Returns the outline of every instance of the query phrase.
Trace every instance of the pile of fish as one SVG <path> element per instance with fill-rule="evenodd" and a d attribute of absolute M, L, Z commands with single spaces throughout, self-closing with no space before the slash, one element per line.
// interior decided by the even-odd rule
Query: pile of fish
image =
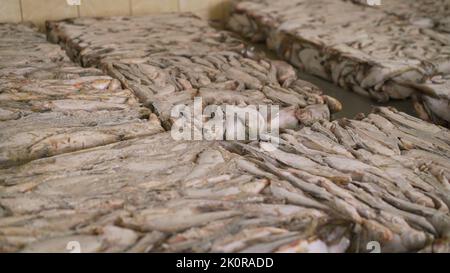
<path fill-rule="evenodd" d="M 235 37 L 229 32 L 216 30 L 203 21 L 189 13 L 179 13 L 140 17 L 119 17 L 95 19 L 84 18 L 48 23 L 47 27 L 49 39 L 62 45 L 73 59 L 85 66 L 96 66 L 102 68 L 110 75 L 118 79 L 135 93 L 144 104 L 154 110 L 160 118 L 166 129 L 170 128 L 174 121 L 170 114 L 175 105 L 191 105 L 194 97 L 201 97 L 205 105 L 235 105 L 242 108 L 250 105 L 275 104 L 281 106 L 283 118 L 282 127 L 297 127 L 322 118 L 329 119 L 331 113 L 340 111 L 342 106 L 337 100 L 323 94 L 321 90 L 311 84 L 298 79 L 293 67 L 282 61 L 271 60 L 248 48 L 243 41 Z"/>
<path fill-rule="evenodd" d="M 71 63 L 60 48 L 47 42 L 45 36 L 24 25 L 2 24 L 0 28 L 0 55 L 2 60 L 0 70 L 0 167 L 12 166 L 36 159 L 112 143 L 141 136 L 149 135 L 163 131 L 158 119 L 150 110 L 141 106 L 130 90 L 122 88 L 119 81 L 103 74 L 99 70 L 91 68 L 85 69 Z"/>
<path fill-rule="evenodd" d="M 95 68 L 81 68 L 68 61 L 58 46 L 45 42 L 45 37 L 22 25 L 1 25 L 0 40 L 8 41 L 8 46 L 0 46 L 0 54 L 7 62 L 0 64 L 0 106 L 2 119 L 0 123 L 0 252 L 367 252 L 374 243 L 379 243 L 383 252 L 450 252 L 450 130 L 387 108 L 376 108 L 372 115 L 329 121 L 330 112 L 339 110 L 339 102 L 322 94 L 317 87 L 298 79 L 292 67 L 283 62 L 270 60 L 250 50 L 228 33 L 214 30 L 190 14 L 174 14 L 132 18 L 78 19 L 49 24 L 49 38 L 63 45 L 71 57 L 86 66 L 97 66 L 108 72 L 110 77 Z M 281 134 L 252 141 L 212 141 L 174 140 L 170 132 L 163 132 L 158 116 L 164 121 L 170 107 L 160 105 L 191 104 L 194 96 L 201 96 L 206 104 L 232 104 L 239 107 L 254 104 L 277 104 L 294 117 L 281 122 Z M 140 103 L 157 111 L 158 117 Z M 426 82 L 421 88 L 434 84 Z"/>
<path fill-rule="evenodd" d="M 342 119 L 330 122 L 322 121 L 296 131 L 288 130 L 280 136 L 278 149 L 272 149 L 273 143 L 263 142 L 246 144 L 240 143 L 226 143 L 231 150 L 241 154 L 260 169 L 246 169 L 251 173 L 265 177 L 270 180 L 270 189 L 275 197 L 283 199 L 288 203 L 320 210 L 326 213 L 336 221 L 352 223 L 353 231 L 352 244 L 349 249 L 353 251 L 364 251 L 368 242 L 374 241 L 381 244 L 383 252 L 404 252 L 420 250 L 449 252 L 450 242 L 450 131 L 389 108 L 376 108 L 374 112 L 366 117 L 361 115 L 355 119 Z"/>
<path fill-rule="evenodd" d="M 383 102 L 392 99 L 402 99 L 415 96 L 416 108 L 422 118 L 448 127 L 450 120 L 450 93 L 448 78 L 450 71 L 450 2 L 446 0 L 432 1 L 428 0 L 412 1 L 395 0 L 383 1 L 380 6 L 369 6 L 368 1 L 302 0 L 283 0 L 274 2 L 266 0 L 235 1 L 228 25 L 230 29 L 241 33 L 254 41 L 265 41 L 269 47 L 291 63 L 300 68 L 335 83 L 342 87 Z"/>
<path fill-rule="evenodd" d="M 31 162 L 22 166 L 0 171 L 4 195 L 0 200 L 3 216 L 0 220 L 0 245 L 3 251 L 66 251 L 69 242 L 79 242 L 82 252 L 111 252 L 124 251 L 133 252 L 156 251 L 160 252 L 197 251 L 231 252 L 240 251 L 274 251 L 289 248 L 291 243 L 303 240 L 307 251 L 310 239 L 317 241 L 320 251 L 327 251 L 327 246 L 314 231 L 329 219 L 325 212 L 312 208 L 288 204 L 270 194 L 270 181 L 261 175 L 253 175 L 245 169 L 259 169 L 239 155 L 228 152 L 217 143 L 202 141 L 191 142 L 173 141 L 168 132 L 152 136 Z M 348 238 L 343 244 L 338 250 L 343 252 L 348 244 Z"/>
<path fill-rule="evenodd" d="M 375 0 L 352 0 L 353 2 L 379 9 L 386 13 L 396 15 L 406 20 L 408 20 L 413 24 L 420 26 L 424 26 L 435 29 L 440 32 L 446 33 L 450 32 L 449 6 L 450 7 L 448 0 L 430 0 L 408 1 L 399 0 L 381 1 L 378 6 Z"/>
<path fill-rule="evenodd" d="M 450 131 L 387 108 L 381 108 L 368 116 L 353 120 L 321 121 L 297 131 L 288 130 L 280 136 L 278 149 L 271 149 L 272 142 L 235 142 L 173 141 L 168 132 L 76 152 L 33 161 L 23 165 L 0 170 L 1 194 L 0 242 L 1 251 L 45 252 L 62 252 L 71 250 L 71 244 L 76 243 L 83 252 L 367 252 L 370 242 L 380 243 L 382 252 L 449 252 L 450 226 L 450 182 Z"/>

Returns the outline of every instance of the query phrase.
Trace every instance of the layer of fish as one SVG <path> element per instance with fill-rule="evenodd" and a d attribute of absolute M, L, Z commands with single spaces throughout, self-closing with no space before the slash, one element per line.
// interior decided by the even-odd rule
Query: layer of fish
<path fill-rule="evenodd" d="M 236 167 L 238 163 L 248 165 L 243 157 L 228 152 L 215 142 L 175 142 L 169 133 L 153 134 L 162 130 L 157 119 L 139 104 L 128 89 L 122 89 L 119 81 L 103 75 L 97 69 L 80 69 L 63 58 L 50 59 L 38 49 L 30 51 L 14 43 L 14 35 L 24 39 L 37 34 L 17 24 L 15 31 L 2 35 L 10 40 L 8 47 L 17 47 L 21 57 L 6 50 L 1 52 L 5 59 L 26 60 L 28 55 L 34 55 L 22 64 L 11 62 L 2 66 L 0 84 L 2 158 L 0 172 L 0 251 L 47 252 L 67 252 L 78 245 L 83 252 L 203 251 L 306 251 L 341 252 L 347 249 L 349 240 L 346 232 L 339 232 L 339 241 L 335 242 L 318 233 L 329 219 L 325 213 L 313 209 L 288 205 L 264 192 L 269 187 L 269 180 L 255 176 Z M 286 64 L 274 63 L 281 69 L 271 71 L 285 81 L 292 76 L 292 68 Z M 334 100 L 319 95 L 315 87 L 302 84 L 320 99 Z M 28 39 L 28 44 L 41 43 L 40 47 L 48 47 L 38 34 L 39 40 Z M 256 76 L 244 75 L 244 84 L 254 84 Z M 346 230 L 346 223 L 337 223 L 328 229 Z M 301 95 L 293 95 L 286 91 L 286 96 L 301 101 Z M 240 71 L 228 69 L 229 75 L 242 75 Z M 232 81 L 222 83 L 226 86 L 240 84 Z M 300 116 L 307 116 L 309 109 L 303 109 Z M 266 87 L 266 92 L 273 95 L 275 91 Z M 211 94 L 204 99 L 215 99 Z M 272 88 L 281 88 L 279 83 Z M 211 91 L 204 89 L 205 94 Z"/>
<path fill-rule="evenodd" d="M 448 33 L 449 2 L 445 0 L 439 1 L 422 0 L 418 1 L 386 1 L 379 7 L 370 7 L 346 1 L 323 0 L 317 1 L 308 0 L 282 1 L 250 0 L 248 1 L 236 1 L 228 23 L 229 28 L 257 41 L 265 41 L 270 48 L 276 50 L 278 54 L 296 66 L 318 76 L 333 82 L 345 88 L 380 101 L 408 98 L 417 91 L 411 85 L 424 83 L 433 77 L 450 74 L 450 42 Z M 450 111 L 449 107 L 442 107 L 446 103 L 442 102 L 429 109 L 434 116 L 443 117 L 439 114 L 446 111 L 446 117 Z"/>
<path fill-rule="evenodd" d="M 117 142 L 123 140 L 162 132 L 163 130 L 157 117 L 146 108 L 142 107 L 129 89 L 122 89 L 119 81 L 103 74 L 100 70 L 92 68 L 82 68 L 70 62 L 63 51 L 57 46 L 46 41 L 45 35 L 38 33 L 33 28 L 19 24 L 1 24 L 0 29 L 0 56 L 1 60 L 0 69 L 0 168 L 20 164 L 31 160 Z"/>
<path fill-rule="evenodd" d="M 252 251 L 270 252 L 275 251 L 346 251 L 349 241 L 345 223 L 335 223 L 331 226 L 325 225 L 330 219 L 325 212 L 312 208 L 287 204 L 271 194 L 269 180 L 259 175 L 253 175 L 240 166 L 253 166 L 242 157 L 227 151 L 216 142 L 196 141 L 173 141 L 168 132 L 91 149 L 33 161 L 27 164 L 0 171 L 1 196 L 0 251 L 45 252 L 64 252 L 70 250 L 70 243 L 79 242 L 82 252 L 175 252 L 229 252 Z M 336 242 L 316 232 L 326 226 L 330 231 L 337 229 Z"/>
<path fill-rule="evenodd" d="M 6 84 L 0 84 L 0 167 L 17 164 L 34 159 L 53 155 L 107 144 L 139 136 L 155 134 L 163 131 L 159 121 L 148 109 L 141 106 L 134 97 L 131 91 L 121 89 L 111 90 L 100 87 L 113 85 L 115 81 L 108 77 L 90 76 L 92 77 L 81 77 L 75 80 L 50 80 L 16 81 L 8 80 Z M 101 81 L 101 86 L 96 85 Z"/>
<path fill-rule="evenodd" d="M 450 3 L 446 0 L 428 0 L 412 1 L 394 0 L 382 2 L 382 5 L 370 5 L 370 1 L 364 0 L 351 0 L 354 2 L 380 9 L 389 14 L 400 16 L 405 19 L 416 25 L 423 27 L 436 29 L 441 32 L 445 32 L 450 33 L 450 23 L 449 14 Z"/>
<path fill-rule="evenodd" d="M 260 58 L 245 58 L 250 53 L 221 48 L 196 55 L 154 52 L 141 60 L 120 60 L 87 58 L 119 79 L 146 103 L 141 86 L 152 86 L 156 90 L 152 96 L 169 97 L 177 86 L 169 76 L 174 74 L 176 83 L 189 88 L 177 89 L 181 95 L 175 99 L 183 102 L 182 95 L 199 93 L 207 103 L 225 102 L 237 105 L 277 102 L 286 107 L 286 112 L 302 122 L 303 128 L 288 123 L 277 142 L 254 142 L 174 141 L 169 132 L 153 134 L 162 130 L 157 119 L 139 104 L 128 89 L 122 89 L 118 80 L 99 74 L 97 69 L 79 69 L 65 60 L 29 62 L 30 68 L 45 64 L 47 74 L 26 73 L 27 67 L 5 66 L 0 81 L 0 105 L 4 121 L 0 121 L 2 142 L 7 160 L 0 172 L 0 252 L 64 252 L 80 246 L 82 252 L 364 252 L 369 242 L 378 241 L 385 252 L 448 252 L 450 233 L 450 181 L 450 131 L 388 108 L 377 108 L 373 114 L 330 122 L 321 115 L 338 102 L 322 95 L 319 89 L 297 79 L 289 65 Z M 441 89 L 433 85 L 446 83 L 435 78 L 430 82 L 410 88 L 428 90 L 427 97 L 437 97 Z M 212 73 L 212 79 L 199 76 L 181 77 L 179 71 L 185 74 L 199 71 Z M 67 49 L 81 56 L 84 51 L 66 38 Z M 127 30 L 126 19 L 90 20 L 93 26 L 98 21 L 123 20 Z M 149 105 L 159 110 L 157 102 L 149 99 Z M 272 76 L 266 83 L 259 73 Z M 209 69 L 199 70 L 195 64 L 201 63 Z M 311 98 L 317 100 L 314 104 L 302 102 Z M 97 33 L 101 38 L 103 26 Z M 83 26 L 77 35 L 84 34 Z"/>
<path fill-rule="evenodd" d="M 450 77 L 450 73 L 445 75 L 440 75 L 430 78 L 426 82 L 417 84 L 411 84 L 412 87 L 421 92 L 421 95 L 417 95 L 414 100 L 414 104 L 416 111 L 422 119 L 448 127 L 450 126 Z"/>
<path fill-rule="evenodd" d="M 383 252 L 447 252 L 450 235 L 450 180 L 450 131 L 388 108 L 377 108 L 373 114 L 353 120 L 321 121 L 297 131 L 288 130 L 280 136 L 278 149 L 270 149 L 273 142 L 246 143 L 242 142 L 173 141 L 168 132 L 30 162 L 21 166 L 0 170 L 0 245 L 2 251 L 45 252 L 62 252 L 70 250 L 71 243 L 78 242 L 84 252 L 367 252 L 368 242 L 380 242 Z"/>
<path fill-rule="evenodd" d="M 33 25 L 21 24 L 0 23 L 0 54 L 2 57 L 2 61 L 0 64 L 0 68 L 7 68 L 12 66 L 17 67 L 27 66 L 27 64 L 46 63 L 50 63 L 62 61 L 68 61 L 69 59 L 62 49 L 48 42 L 44 33 L 39 33 Z"/>
<path fill-rule="evenodd" d="M 47 27 L 49 39 L 62 45 L 73 59 L 85 66 L 94 66 L 101 67 L 113 77 L 118 79 L 128 88 L 134 91 L 142 103 L 152 108 L 158 115 L 167 129 L 172 125 L 171 109 L 176 105 L 191 105 L 194 97 L 202 97 L 204 105 L 234 105 L 240 107 L 251 105 L 277 105 L 286 110 L 286 127 L 297 127 L 308 123 L 312 120 L 303 120 L 295 115 L 296 111 L 301 111 L 309 106 L 323 118 L 329 119 L 330 113 L 340 111 L 342 105 L 336 100 L 322 94 L 321 90 L 309 83 L 299 80 L 293 67 L 284 62 L 271 60 L 247 48 L 243 41 L 228 32 L 216 30 L 203 21 L 189 13 L 177 13 L 142 17 L 118 17 L 97 19 L 85 18 L 48 23 Z"/>
<path fill-rule="evenodd" d="M 249 172 L 263 176 L 271 181 L 271 191 L 277 197 L 282 198 L 288 203 L 316 209 L 326 212 L 336 221 L 347 221 L 351 223 L 354 234 L 348 251 L 366 251 L 368 241 L 380 242 L 383 252 L 437 251 L 449 252 L 447 247 L 450 237 L 450 216 L 449 212 L 450 200 L 450 131 L 442 127 L 430 124 L 389 108 L 378 108 L 370 115 L 353 120 L 345 119 L 329 122 L 323 121 L 297 131 L 289 131 L 281 135 L 278 149 L 271 149 L 271 143 L 263 142 L 249 144 L 237 143 L 227 143 L 228 148 L 242 155 L 260 169 L 254 166 L 246 168 Z"/>

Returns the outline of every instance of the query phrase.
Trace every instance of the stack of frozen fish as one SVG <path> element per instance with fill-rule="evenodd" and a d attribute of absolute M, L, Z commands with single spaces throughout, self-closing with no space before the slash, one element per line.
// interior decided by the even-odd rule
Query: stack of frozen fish
<path fill-rule="evenodd" d="M 0 171 L 0 251 L 45 252 L 81 251 L 88 252 L 366 252 L 375 241 L 386 252 L 449 252 L 450 226 L 450 159 L 450 131 L 389 108 L 377 108 L 371 115 L 332 121 L 323 112 L 338 110 L 340 104 L 309 83 L 298 80 L 295 71 L 285 63 L 267 59 L 249 50 L 228 33 L 215 30 L 191 15 L 182 14 L 129 18 L 83 19 L 49 24 L 49 36 L 63 45 L 71 57 L 86 65 L 95 65 L 106 70 L 110 77 L 93 68 L 76 68 L 63 57 L 53 61 L 43 60 L 19 66 L 22 70 L 48 63 L 55 66 L 46 70 L 47 76 L 14 71 L 15 65 L 5 66 L 0 100 L 5 109 L 18 114 L 1 122 L 2 156 Z M 240 106 L 263 103 L 280 105 L 295 118 L 287 119 L 279 134 L 254 141 L 175 141 L 170 132 L 162 132 L 158 118 L 136 101 L 156 109 L 164 102 L 190 104 L 194 95 L 200 95 L 206 103 L 229 104 Z M 27 43 L 32 48 L 52 46 L 40 40 Z M 191 94 L 177 101 L 168 101 L 181 94 Z M 80 71 L 97 71 L 95 75 L 74 73 Z M 3 36 L 26 35 L 17 31 Z M 146 39 L 132 35 L 134 30 Z M 227 43 L 228 38 L 239 42 Z M 131 90 L 121 88 L 120 82 Z"/>
<path fill-rule="evenodd" d="M 32 28 L 24 25 L 2 24 L 0 28 L 0 55 L 2 60 L 0 70 L 0 167 L 12 166 L 36 159 L 107 144 L 163 131 L 158 119 L 147 109 L 141 106 L 130 90 L 122 88 L 119 81 L 103 74 L 100 70 L 89 68 L 82 68 L 70 62 L 63 50 L 57 46 L 47 42 L 45 36 Z"/>
<path fill-rule="evenodd" d="M 400 0 L 382 1 L 380 6 L 373 6 L 375 1 L 295 0 L 270 1 L 266 0 L 235 1 L 228 25 L 232 29 L 256 41 L 265 41 L 270 48 L 277 51 L 279 55 L 298 67 L 362 95 L 369 96 L 379 101 L 386 101 L 390 99 L 402 99 L 414 96 L 417 110 L 422 118 L 446 126 L 450 121 L 450 90 L 448 86 L 448 74 L 450 74 L 450 41 L 449 20 L 450 2 L 445 0 L 435 1 L 422 0 L 418 1 L 404 1 Z M 353 3 L 360 1 L 363 5 Z"/>
<path fill-rule="evenodd" d="M 177 104 L 191 105 L 194 97 L 201 97 L 205 105 L 217 105 L 226 104 L 244 107 L 251 105 L 276 104 L 282 108 L 283 121 L 287 120 L 282 127 L 296 127 L 321 118 L 329 119 L 331 113 L 341 111 L 341 104 L 335 99 L 322 94 L 321 90 L 309 83 L 299 80 L 295 70 L 287 63 L 268 59 L 247 48 L 243 42 L 228 32 L 215 30 L 204 21 L 188 13 L 158 15 L 147 17 L 118 17 L 97 19 L 83 18 L 58 22 L 47 23 L 48 34 L 51 40 L 60 43 L 67 51 L 71 57 L 86 66 L 94 65 L 102 68 L 129 88 L 133 90 L 143 103 L 153 109 L 158 114 L 167 129 L 172 125 L 171 109 Z M 311 112 L 312 119 L 305 120 L 299 112 Z"/>
<path fill-rule="evenodd" d="M 297 131 L 288 130 L 280 136 L 278 149 L 271 149 L 272 143 L 263 142 L 247 144 L 231 143 L 227 145 L 259 167 L 259 169 L 246 169 L 251 173 L 265 177 L 271 181 L 270 188 L 275 197 L 281 198 L 288 203 L 318 209 L 326 212 L 336 220 L 351 223 L 353 232 L 351 251 L 364 251 L 370 241 L 381 243 L 382 251 L 405 252 L 421 249 L 425 251 L 449 251 L 450 227 L 450 215 L 448 210 L 450 203 L 450 131 L 389 108 L 378 108 L 367 117 L 361 116 L 356 119 L 342 119 L 331 122 L 323 121 Z"/>
<path fill-rule="evenodd" d="M 280 135 L 278 142 L 240 142 L 174 141 L 168 132 L 72 153 L 68 153 L 30 162 L 21 166 L 0 170 L 1 192 L 0 244 L 2 251 L 46 252 L 70 250 L 70 242 L 79 242 L 82 252 L 284 252 L 366 252 L 370 243 L 379 243 L 383 252 L 449 252 L 450 224 L 449 206 L 450 132 L 446 129 L 419 120 L 387 108 L 380 108 L 373 114 L 353 120 L 321 121 L 297 131 L 289 130 Z"/>
<path fill-rule="evenodd" d="M 291 243 L 301 240 L 305 242 L 304 251 L 316 249 L 310 245 L 314 240 L 320 247 L 315 250 L 325 251 L 334 246 L 335 251 L 345 251 L 349 244 L 348 234 L 339 232 L 347 225 L 336 223 L 329 230 L 337 229 L 338 241 L 327 244 L 315 232 L 331 219 L 325 211 L 286 203 L 270 193 L 270 181 L 263 176 L 250 174 L 246 169 L 250 168 L 259 169 L 242 157 L 227 151 L 216 142 L 198 141 L 194 142 L 172 141 L 169 132 L 152 136 L 40 160 L 0 172 L 4 193 L 0 201 L 4 215 L 0 220 L 0 239 L 2 251 L 63 252 L 71 241 L 79 242 L 82 252 L 215 251 L 231 252 L 249 250 L 269 252 L 289 247 Z"/>

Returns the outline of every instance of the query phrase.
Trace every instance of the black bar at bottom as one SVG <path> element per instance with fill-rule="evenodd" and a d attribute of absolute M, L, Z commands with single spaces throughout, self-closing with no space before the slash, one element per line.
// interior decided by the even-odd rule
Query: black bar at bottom
<path fill-rule="evenodd" d="M 116 254 L 1 254 L 0 259 L 3 268 L 8 268 L 6 264 L 11 263 L 11 268 L 18 270 L 28 266 L 34 271 L 40 269 L 46 273 L 54 269 L 59 273 L 63 269 L 79 272 L 89 272 L 96 269 L 103 270 L 110 268 L 118 272 L 135 272 L 137 267 L 141 273 L 161 272 L 309 272 L 317 270 L 340 270 L 361 272 L 366 271 L 385 273 L 386 270 L 400 269 L 404 272 L 409 269 L 418 269 L 422 266 L 427 266 L 427 272 L 431 266 L 439 266 L 440 262 L 446 267 L 450 255 L 440 254 L 242 254 Z"/>

